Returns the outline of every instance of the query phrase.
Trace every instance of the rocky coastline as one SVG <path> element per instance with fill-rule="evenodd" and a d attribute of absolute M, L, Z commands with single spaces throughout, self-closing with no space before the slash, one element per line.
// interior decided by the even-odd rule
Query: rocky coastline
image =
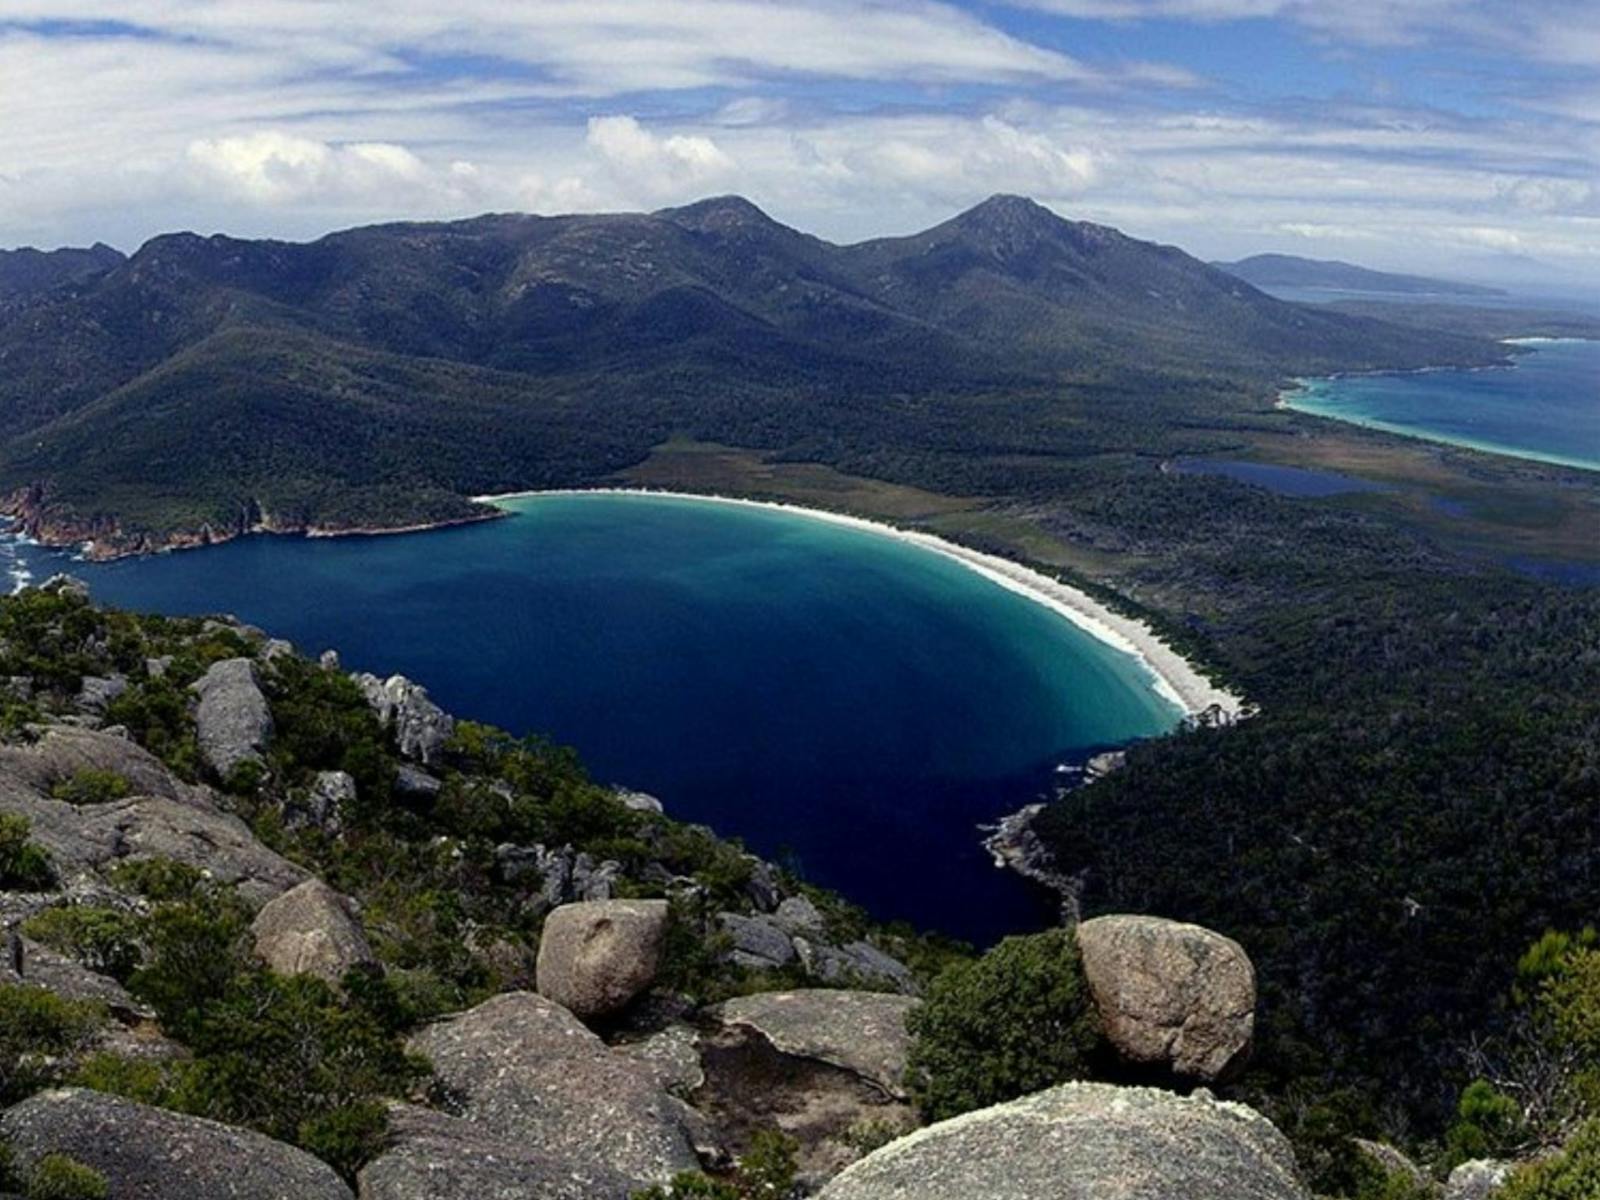
<path fill-rule="evenodd" d="M 118 517 L 107 515 L 85 517 L 66 505 L 52 501 L 46 488 L 32 484 L 0 498 L 0 516 L 14 521 L 17 531 L 45 548 L 76 551 L 85 561 L 102 562 L 218 545 L 254 534 L 272 534 L 318 538 L 373 536 L 422 532 L 500 519 L 509 515 L 505 510 L 475 503 L 473 512 L 424 521 L 408 521 L 392 525 L 336 524 L 287 518 L 264 511 L 254 501 L 242 508 L 234 521 L 202 522 L 197 526 L 160 532 L 127 530 Z"/>
<path fill-rule="evenodd" d="M 1082 876 L 1063 871 L 1032 826 L 1051 801 L 1039 801 L 1005 816 L 996 823 L 978 827 L 984 835 L 983 847 L 990 854 L 996 868 L 1010 870 L 1055 895 L 1060 901 L 1062 924 L 1075 925 L 1081 918 Z M 1059 767 L 1054 799 L 1106 776 L 1121 768 L 1126 762 L 1126 750 L 1109 750 L 1097 753 L 1080 763 L 1065 763 Z"/>

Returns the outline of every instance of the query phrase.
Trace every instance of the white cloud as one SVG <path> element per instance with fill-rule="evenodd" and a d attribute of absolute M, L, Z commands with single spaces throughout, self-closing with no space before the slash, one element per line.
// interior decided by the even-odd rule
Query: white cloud
<path fill-rule="evenodd" d="M 592 117 L 587 124 L 587 144 L 607 166 L 619 172 L 631 185 L 648 193 L 669 194 L 685 186 L 709 186 L 731 178 L 735 169 L 734 161 L 707 136 L 676 134 L 661 138 L 649 133 L 634 117 L 623 115 Z"/>
<path fill-rule="evenodd" d="M 215 189 L 232 198 L 263 205 L 361 206 L 477 197 L 480 172 L 471 163 L 453 162 L 436 171 L 405 146 L 377 142 L 337 145 L 275 131 L 262 131 L 248 135 L 196 140 L 187 147 L 186 158 L 193 185 L 202 190 Z"/>
<path fill-rule="evenodd" d="M 1381 265 L 1442 270 L 1471 256 L 1517 251 L 1591 265 L 1600 248 L 1600 111 L 1580 66 L 1506 98 L 1526 106 L 1527 119 L 1335 102 L 1300 111 L 1199 88 L 1183 68 L 1137 62 L 1091 69 L 1067 53 L 1029 44 L 950 4 L 922 0 L 529 0 L 387 0 L 0 0 L 0 243 L 111 239 L 125 245 L 172 227 L 297 237 L 374 219 L 456 217 L 491 208 L 548 212 L 662 206 L 717 191 L 742 191 L 788 222 L 840 239 L 913 230 L 998 190 L 1032 194 L 1062 210 L 1218 257 L 1311 239 Z M 1498 33 L 1484 31 L 1484 0 L 1039 0 L 1035 6 L 1123 20 L 1158 15 L 1205 22 L 1274 14 L 1328 38 L 1376 42 L 1446 34 L 1499 46 L 1532 47 L 1567 13 L 1567 39 L 1520 53 L 1575 61 L 1600 43 L 1600 3 L 1539 0 L 1498 9 Z M 156 36 L 45 36 L 5 22 L 67 17 L 136 23 Z"/>

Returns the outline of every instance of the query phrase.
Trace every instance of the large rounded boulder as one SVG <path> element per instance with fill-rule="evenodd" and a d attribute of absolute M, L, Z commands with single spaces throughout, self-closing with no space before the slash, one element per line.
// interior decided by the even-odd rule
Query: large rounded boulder
<path fill-rule="evenodd" d="M 66 1089 L 35 1094 L 0 1115 L 0 1136 L 11 1144 L 16 1165 L 24 1171 L 49 1154 L 64 1153 L 105 1176 L 114 1200 L 299 1200 L 352 1200 L 350 1191 L 329 1166 L 303 1151 L 255 1133 L 88 1090 Z"/>
<path fill-rule="evenodd" d="M 1253 1040 L 1256 997 L 1255 971 L 1247 955 L 1237 942 L 1199 926 L 1148 916 L 1113 915 L 1086 921 L 1076 930 L 1084 971 L 1108 1042 L 1125 1062 L 1136 1066 L 1162 1069 L 1191 1079 L 1213 1081 L 1225 1078 L 1247 1060 Z"/>
<path fill-rule="evenodd" d="M 889 1144 L 844 1171 L 819 1192 L 819 1200 L 1115 1200 L 1310 1200 L 1297 1176 L 1290 1144 L 1265 1118 L 1246 1106 L 1218 1102 L 1204 1095 L 1184 1097 L 1160 1090 L 1093 1084 L 1070 1084 L 940 1123 Z"/>
<path fill-rule="evenodd" d="M 606 900 L 575 903 L 555 908 L 546 919 L 536 962 L 537 992 L 586 1021 L 617 1013 L 653 983 L 659 971 L 667 932 L 668 904 L 660 900 Z"/>

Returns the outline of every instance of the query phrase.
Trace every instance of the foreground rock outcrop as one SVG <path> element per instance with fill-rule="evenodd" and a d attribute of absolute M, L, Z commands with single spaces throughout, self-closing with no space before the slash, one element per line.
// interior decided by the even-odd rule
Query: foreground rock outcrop
<path fill-rule="evenodd" d="M 530 1156 L 576 1176 L 619 1177 L 631 1189 L 665 1181 L 675 1173 L 698 1166 L 695 1143 L 700 1131 L 694 1111 L 666 1091 L 658 1073 L 646 1064 L 611 1050 L 568 1011 L 538 994 L 504 993 L 465 1013 L 430 1026 L 411 1038 L 410 1048 L 429 1059 L 457 1114 L 483 1134 L 521 1147 Z"/>
<path fill-rule="evenodd" d="M 336 985 L 350 969 L 376 963 L 351 901 L 318 879 L 310 879 L 264 905 L 251 924 L 255 952 L 271 969 L 285 975 L 308 974 Z"/>
<path fill-rule="evenodd" d="M 911 1039 L 906 1027 L 907 1018 L 921 1001 L 911 997 L 879 993 L 816 989 L 751 995 L 726 1002 L 716 1013 L 723 1025 L 749 1027 L 762 1035 L 777 1051 L 794 1057 L 811 1059 L 849 1071 L 897 1099 L 906 1098 L 905 1079 Z"/>
<path fill-rule="evenodd" d="M 18 1166 L 25 1170 L 47 1154 L 61 1152 L 104 1174 L 114 1200 L 342 1200 L 351 1200 L 351 1193 L 330 1167 L 307 1153 L 252 1132 L 83 1089 L 64 1089 L 37 1094 L 0 1114 L 0 1136 L 11 1143 Z"/>
<path fill-rule="evenodd" d="M 576 1162 L 539 1153 L 524 1141 L 496 1136 L 475 1123 L 409 1104 L 391 1107 L 387 1150 L 361 1170 L 358 1182 L 360 1200 L 499 1200 L 626 1200 L 632 1188 L 628 1178 L 604 1165 Z"/>
<path fill-rule="evenodd" d="M 261 763 L 274 731 L 271 712 L 261 686 L 256 663 L 247 657 L 214 662 L 193 686 L 199 700 L 195 713 L 196 731 L 202 757 L 217 775 L 225 778 L 238 767 L 248 762 Z"/>
<path fill-rule="evenodd" d="M 605 900 L 569 904 L 553 910 L 544 923 L 537 960 L 538 992 L 583 1019 L 593 1019 L 617 1013 L 652 984 L 658 972 L 666 938 L 669 905 L 663 900 Z"/>
<path fill-rule="evenodd" d="M 1289 1142 L 1263 1117 L 1245 1106 L 1218 1102 L 1203 1094 L 1187 1098 L 1163 1091 L 1096 1084 L 1069 1084 L 1000 1106 L 974 1112 L 918 1131 L 873 1153 L 838 1176 L 818 1194 L 824 1200 L 1311 1200 L 1298 1178 Z"/>
<path fill-rule="evenodd" d="M 132 796 L 99 804 L 75 805 L 32 786 L 26 777 L 8 770 L 0 762 L 0 810 L 28 818 L 32 838 L 48 851 L 57 871 L 64 880 L 129 860 L 165 857 L 200 869 L 220 883 L 237 885 L 240 896 L 252 904 L 261 904 L 307 879 L 308 873 L 262 844 L 242 820 L 217 808 L 204 789 L 187 787 L 169 775 L 151 787 L 155 794 Z"/>
<path fill-rule="evenodd" d="M 200 798 L 204 792 L 177 779 L 160 760 L 128 738 L 112 732 L 58 724 L 44 729 L 34 744 L 0 746 L 0 772 L 44 795 L 85 771 L 99 771 L 119 776 L 128 783 L 132 794 L 175 799 Z"/>
<path fill-rule="evenodd" d="M 1148 916 L 1115 915 L 1096 918 L 1078 926 L 1077 937 L 1084 969 L 1107 1039 L 1124 1061 L 1137 1066 L 1159 1067 L 1193 1079 L 1212 1081 L 1226 1078 L 1247 1060 L 1253 1040 L 1256 997 L 1255 970 L 1237 942 L 1199 926 Z"/>

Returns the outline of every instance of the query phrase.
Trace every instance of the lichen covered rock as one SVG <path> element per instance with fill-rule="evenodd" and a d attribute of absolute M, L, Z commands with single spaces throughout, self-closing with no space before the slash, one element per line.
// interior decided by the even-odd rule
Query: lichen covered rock
<path fill-rule="evenodd" d="M 82 1089 L 64 1089 L 37 1094 L 0 1114 L 0 1136 L 11 1143 L 17 1164 L 25 1170 L 49 1153 L 63 1153 L 105 1175 L 114 1200 L 351 1200 L 351 1193 L 330 1167 L 307 1153 L 256 1133 Z"/>
<path fill-rule="evenodd" d="M 668 914 L 668 903 L 658 900 L 606 900 L 570 904 L 554 909 L 546 919 L 537 960 L 538 992 L 585 1020 L 617 1013 L 652 984 L 658 972 L 665 943 Z"/>
<path fill-rule="evenodd" d="M 1252 1043 L 1256 1000 L 1255 972 L 1249 958 L 1235 941 L 1199 926 L 1146 916 L 1115 915 L 1096 918 L 1078 926 L 1077 939 L 1087 979 L 1108 1041 L 1128 1064 L 1166 1068 L 1181 1076 L 1206 1081 L 1224 1079 L 1247 1059 Z"/>
<path fill-rule="evenodd" d="M 844 1171 L 819 1193 L 819 1200 L 1103 1200 L 1310 1200 L 1297 1175 L 1290 1144 L 1264 1117 L 1242 1105 L 1218 1102 L 1203 1094 L 1185 1098 L 1165 1091 L 1098 1084 L 1070 1084 L 939 1123 L 889 1144 Z"/>
<path fill-rule="evenodd" d="M 376 962 L 350 901 L 320 880 L 310 879 L 263 906 L 251 926 L 256 954 L 273 970 L 284 975 L 308 974 L 336 985 L 350 969 Z"/>
<path fill-rule="evenodd" d="M 218 776 L 225 778 L 242 764 L 261 761 L 273 735 L 273 721 L 268 703 L 261 689 L 256 664 L 249 658 L 234 658 L 213 663 L 193 686 L 199 700 L 195 713 L 197 737 L 202 757 Z"/>

